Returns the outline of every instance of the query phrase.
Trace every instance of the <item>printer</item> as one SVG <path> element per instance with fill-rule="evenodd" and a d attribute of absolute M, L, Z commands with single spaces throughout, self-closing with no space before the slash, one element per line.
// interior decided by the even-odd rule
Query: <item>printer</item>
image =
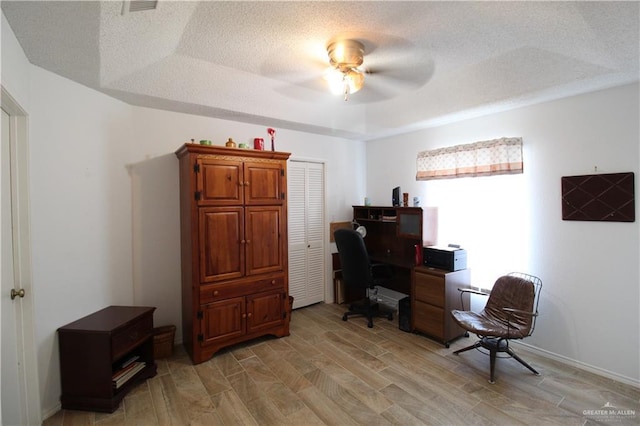
<path fill-rule="evenodd" d="M 459 246 L 450 245 L 446 247 L 430 246 L 423 248 L 423 262 L 425 266 L 451 271 L 456 271 L 468 268 L 467 267 L 467 255 L 466 250 L 459 248 Z"/>

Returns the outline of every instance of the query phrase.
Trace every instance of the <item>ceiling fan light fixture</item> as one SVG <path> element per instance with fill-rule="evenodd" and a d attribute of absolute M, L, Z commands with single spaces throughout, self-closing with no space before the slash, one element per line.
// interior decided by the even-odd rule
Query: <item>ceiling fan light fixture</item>
<path fill-rule="evenodd" d="M 345 97 L 360 90 L 363 86 L 364 82 L 364 73 L 355 69 L 351 69 L 345 72 L 332 68 L 325 75 L 325 79 L 327 80 L 331 93 L 335 95 L 344 95 Z"/>
<path fill-rule="evenodd" d="M 329 87 L 332 93 L 338 95 L 344 95 L 344 101 L 348 100 L 349 95 L 358 91 L 363 87 L 364 81 L 364 73 L 360 70 L 356 68 L 363 64 L 364 49 L 364 45 L 356 40 L 342 40 L 328 45 L 327 49 L 330 65 L 332 68 L 325 76 L 329 84 Z"/>

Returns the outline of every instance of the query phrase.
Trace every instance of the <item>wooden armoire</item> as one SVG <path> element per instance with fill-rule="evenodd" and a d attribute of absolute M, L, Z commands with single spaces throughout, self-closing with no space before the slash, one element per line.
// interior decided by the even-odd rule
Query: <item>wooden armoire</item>
<path fill-rule="evenodd" d="M 288 294 L 287 193 L 287 160 L 290 153 L 200 145 L 186 143 L 175 152 L 179 160 L 180 190 L 182 288 L 182 321 L 183 343 L 193 362 L 197 364 L 207 360 L 221 348 L 268 334 L 280 337 L 289 335 L 290 305 Z"/>

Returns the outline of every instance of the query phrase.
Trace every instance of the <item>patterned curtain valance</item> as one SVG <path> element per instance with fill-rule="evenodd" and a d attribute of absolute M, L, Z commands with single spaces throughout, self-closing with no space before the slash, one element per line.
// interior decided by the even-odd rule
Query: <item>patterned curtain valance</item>
<path fill-rule="evenodd" d="M 514 174 L 523 173 L 522 144 L 522 138 L 502 138 L 497 139 L 420 152 L 417 157 L 417 169 L 416 180 L 427 180 L 451 178 L 485 176 L 505 174 Z"/>

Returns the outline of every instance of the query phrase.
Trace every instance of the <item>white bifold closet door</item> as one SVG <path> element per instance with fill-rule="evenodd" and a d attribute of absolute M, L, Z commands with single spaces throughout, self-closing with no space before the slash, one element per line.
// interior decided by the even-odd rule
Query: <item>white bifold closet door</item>
<path fill-rule="evenodd" d="M 288 233 L 289 255 L 289 294 L 294 297 L 293 309 L 324 301 L 325 285 L 324 213 L 325 198 L 324 193 L 324 165 L 320 163 L 298 161 L 292 160 L 288 166 Z"/>

